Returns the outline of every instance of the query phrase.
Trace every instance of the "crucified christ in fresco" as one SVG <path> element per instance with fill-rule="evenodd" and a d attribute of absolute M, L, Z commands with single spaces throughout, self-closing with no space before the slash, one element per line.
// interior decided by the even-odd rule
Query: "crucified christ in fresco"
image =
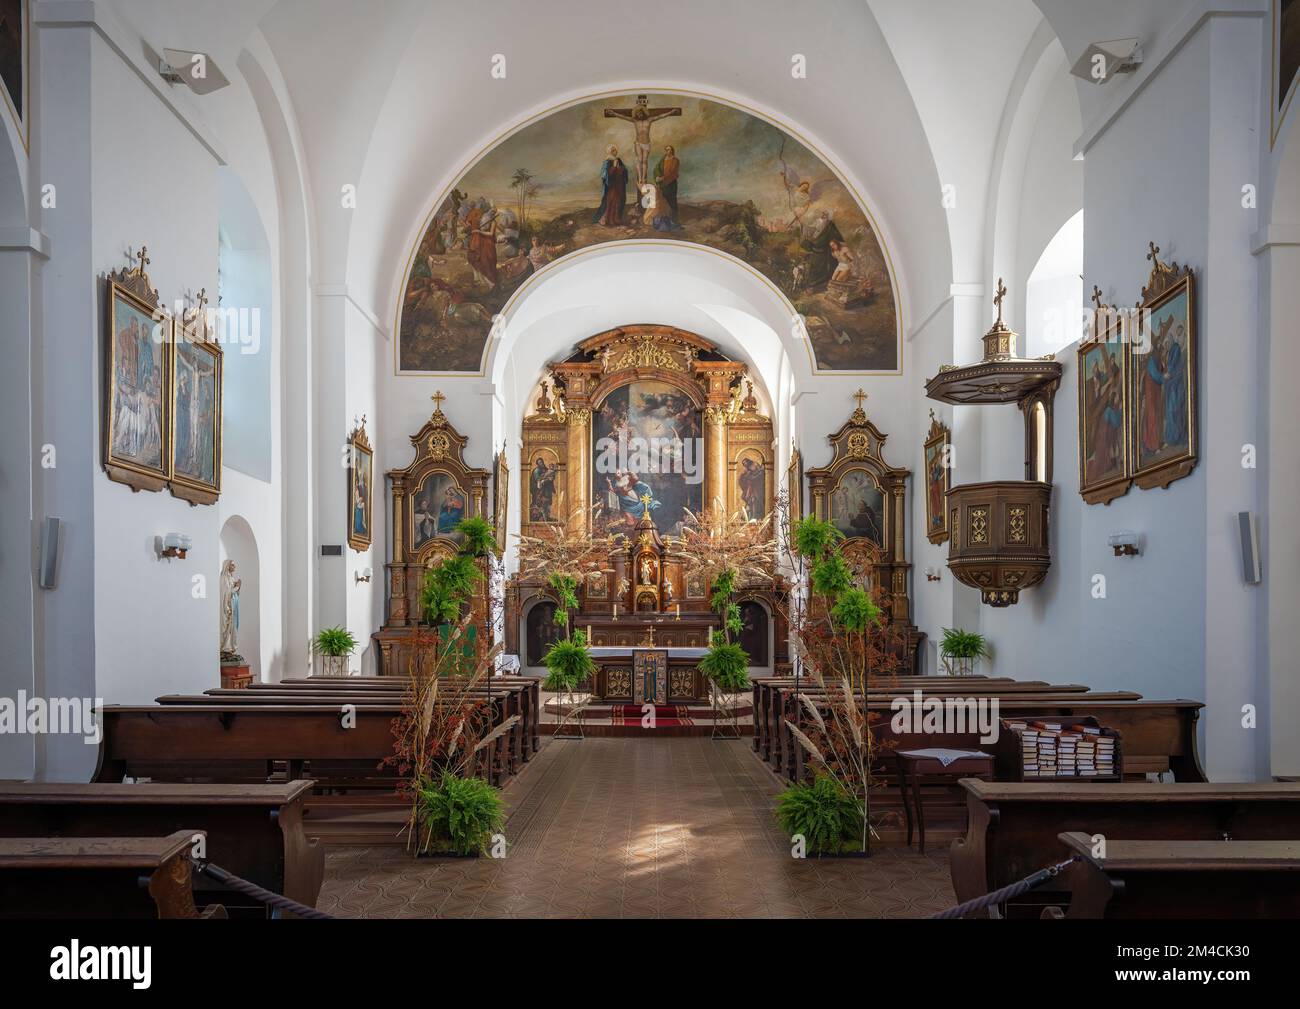
<path fill-rule="evenodd" d="M 638 188 L 648 182 L 648 161 L 651 149 L 650 132 L 653 122 L 664 118 L 682 115 L 682 107 L 647 108 L 648 100 L 647 95 L 639 95 L 633 108 L 629 109 L 605 108 L 604 117 L 624 119 L 633 125 L 635 131 L 636 177 Z"/>

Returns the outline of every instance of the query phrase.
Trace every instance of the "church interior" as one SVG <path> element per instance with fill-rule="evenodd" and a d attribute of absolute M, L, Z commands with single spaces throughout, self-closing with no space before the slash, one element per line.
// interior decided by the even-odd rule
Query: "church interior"
<path fill-rule="evenodd" d="M 0 317 L 9 364 L 0 369 L 0 607 L 0 918 L 330 918 L 1274 919 L 1300 916 L 1300 530 L 1284 520 L 1300 494 L 1300 343 L 1300 0 L 875 0 L 450 4 L 444 0 L 0 0 Z M 1060 952 L 1055 925 L 1016 937 Z"/>

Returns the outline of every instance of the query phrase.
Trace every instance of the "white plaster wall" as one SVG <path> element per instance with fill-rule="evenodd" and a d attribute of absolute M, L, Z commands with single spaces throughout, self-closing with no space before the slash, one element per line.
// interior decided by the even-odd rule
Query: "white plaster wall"
<path fill-rule="evenodd" d="M 96 687 L 108 703 L 140 703 L 169 692 L 198 692 L 218 683 L 218 571 L 220 518 L 216 507 L 194 507 L 168 493 L 137 493 L 110 480 L 97 466 L 93 479 Z M 98 34 L 92 40 L 92 183 L 91 244 L 94 273 L 101 275 L 126 262 L 126 245 L 148 243 L 150 276 L 169 308 L 182 293 L 216 289 L 217 202 L 214 160 Z M 173 531 L 191 534 L 194 546 L 186 560 L 158 561 L 153 538 Z M 96 340 L 94 376 L 100 375 L 100 340 Z"/>

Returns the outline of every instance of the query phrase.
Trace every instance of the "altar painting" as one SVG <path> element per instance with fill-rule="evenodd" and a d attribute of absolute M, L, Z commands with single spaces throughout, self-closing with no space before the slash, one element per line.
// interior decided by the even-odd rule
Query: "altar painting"
<path fill-rule="evenodd" d="M 429 474 L 414 494 L 412 514 L 413 527 L 411 539 L 413 550 L 417 552 L 431 540 L 441 538 L 460 541 L 461 535 L 456 528 L 466 515 L 467 497 L 466 493 L 450 474 L 435 471 Z"/>
<path fill-rule="evenodd" d="M 688 395 L 666 382 L 636 381 L 613 390 L 592 414 L 592 495 L 596 534 L 631 533 L 647 508 L 661 535 L 680 535 L 687 511 L 698 513 L 702 510 L 704 463 L 700 413 Z"/>
<path fill-rule="evenodd" d="M 835 527 L 848 538 L 865 538 L 878 545 L 883 545 L 885 508 L 884 495 L 869 473 L 864 470 L 848 470 L 830 495 L 830 518 Z"/>

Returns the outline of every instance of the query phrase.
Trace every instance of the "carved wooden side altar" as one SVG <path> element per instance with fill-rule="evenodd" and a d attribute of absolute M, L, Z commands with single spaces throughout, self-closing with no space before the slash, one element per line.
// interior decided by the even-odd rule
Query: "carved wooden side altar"
<path fill-rule="evenodd" d="M 914 671 L 919 673 L 919 646 L 925 635 L 911 623 L 906 542 L 908 469 L 890 466 L 882 457 L 886 436 L 867 417 L 861 404 L 867 395 L 860 389 L 855 395 L 858 404 L 847 422 L 828 438 L 834 452 L 828 465 L 807 470 L 814 517 L 832 522 L 846 537 L 845 555 L 867 549 L 876 555 L 873 584 L 882 590 L 882 605 L 893 625 L 906 635 Z"/>
<path fill-rule="evenodd" d="M 420 593 L 426 569 L 459 549 L 460 537 L 455 528 L 464 517 L 486 517 L 490 472 L 468 466 L 462 456 L 468 440 L 449 423 L 440 406 L 446 398 L 439 392 L 434 395 L 435 411 L 411 440 L 416 456 L 407 467 L 388 471 L 392 508 L 392 558 L 386 565 L 389 590 L 388 619 L 374 637 L 379 647 L 379 673 L 397 675 L 405 673 L 406 663 L 401 643 L 420 620 Z"/>

